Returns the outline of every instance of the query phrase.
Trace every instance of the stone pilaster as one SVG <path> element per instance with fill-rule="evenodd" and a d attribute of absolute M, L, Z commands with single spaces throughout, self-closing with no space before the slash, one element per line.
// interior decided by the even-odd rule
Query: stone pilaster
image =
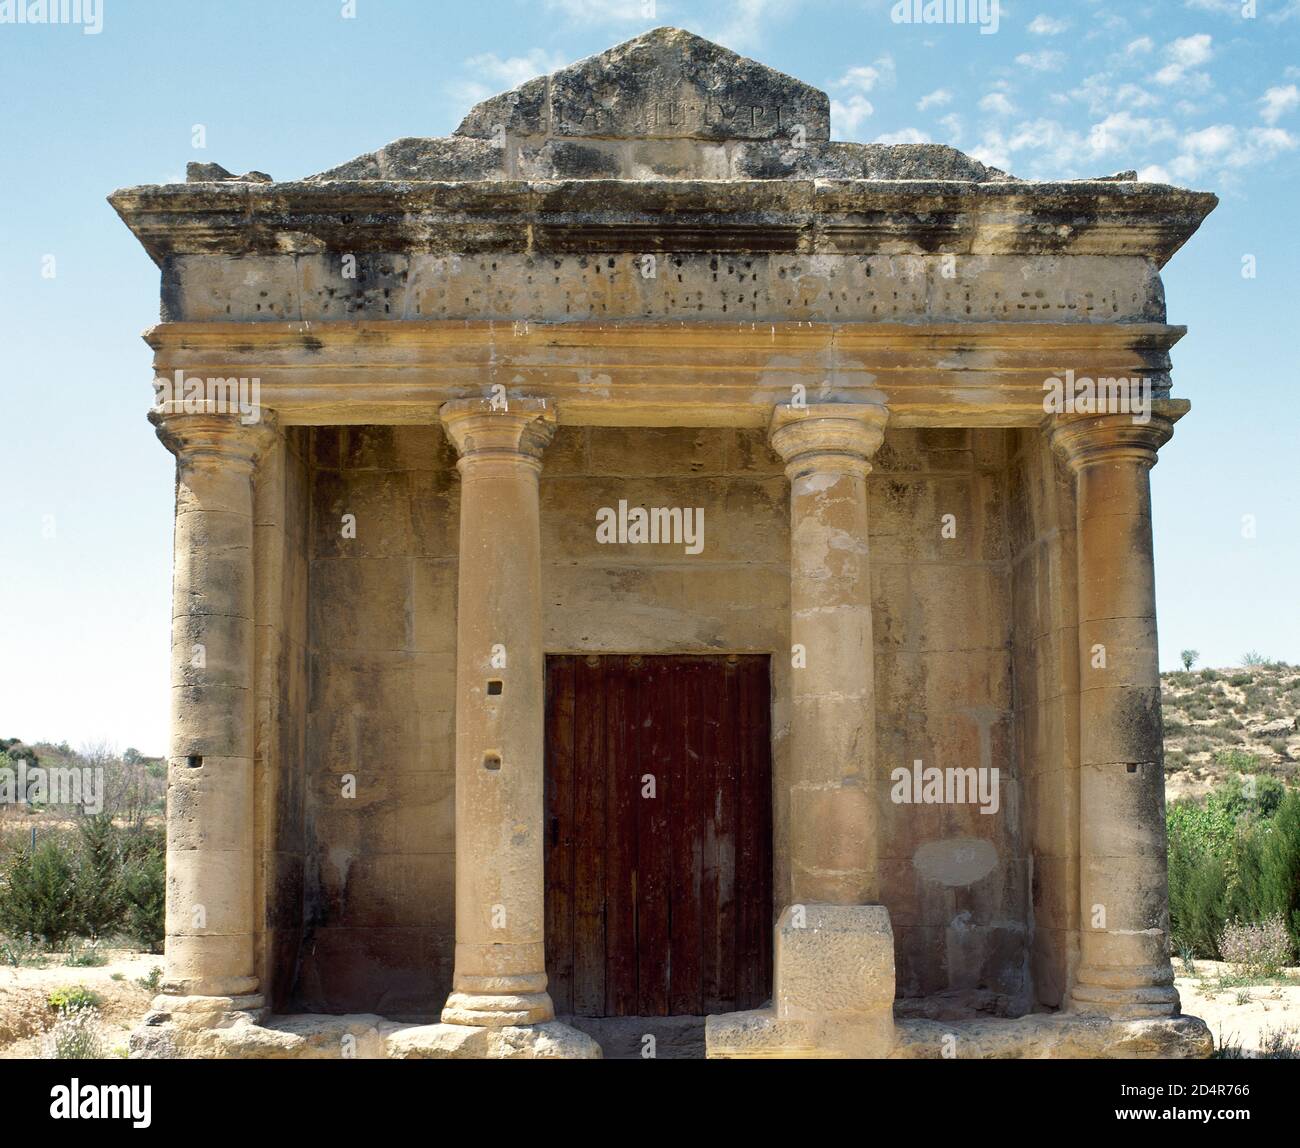
<path fill-rule="evenodd" d="M 456 938 L 454 987 L 441 1016 L 446 1023 L 497 1027 L 543 1023 L 554 1018 L 544 963 L 543 782 L 544 726 L 544 667 L 538 482 L 542 455 L 554 432 L 555 413 L 544 400 L 511 400 L 508 409 L 497 409 L 484 399 L 448 401 L 441 409 L 442 423 L 460 455 L 461 494 L 457 626 L 456 777 Z"/>
<path fill-rule="evenodd" d="M 1188 403 L 1159 401 L 1148 423 L 1135 423 L 1130 415 L 1057 416 L 1049 426 L 1053 445 L 1064 454 L 1077 478 L 1077 502 L 1081 752 L 1080 759 L 1080 866 L 1081 958 L 1071 996 L 1073 1009 L 1124 1018 L 1176 1015 L 1180 1009 L 1168 949 L 1168 908 L 1162 730 L 1154 584 L 1149 471 Z"/>
<path fill-rule="evenodd" d="M 166 978 L 158 1007 L 180 1013 L 259 1008 L 262 1003 L 254 963 L 254 644 L 254 476 L 258 459 L 276 439 L 273 423 L 242 424 L 237 417 L 212 414 L 155 414 L 151 415 L 161 439 L 177 458 L 172 630 L 172 707 L 167 808 Z"/>

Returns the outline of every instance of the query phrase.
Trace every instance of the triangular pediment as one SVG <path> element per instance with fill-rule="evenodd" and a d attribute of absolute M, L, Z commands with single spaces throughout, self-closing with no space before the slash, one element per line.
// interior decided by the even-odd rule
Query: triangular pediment
<path fill-rule="evenodd" d="M 684 30 L 664 26 L 478 104 L 468 115 L 454 134 L 482 139 L 576 137 L 614 139 L 770 140 L 780 138 L 819 141 L 829 140 L 829 102 L 826 94 L 783 73 Z"/>

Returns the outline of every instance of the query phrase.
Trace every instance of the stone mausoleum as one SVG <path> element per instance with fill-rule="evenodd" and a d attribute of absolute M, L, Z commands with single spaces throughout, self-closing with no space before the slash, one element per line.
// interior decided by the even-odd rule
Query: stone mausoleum
<path fill-rule="evenodd" d="M 298 182 L 192 164 L 187 183 L 120 190 L 110 201 L 161 270 L 162 320 L 148 331 L 159 398 L 151 419 L 177 462 L 165 984 L 132 1044 L 134 1056 L 599 1057 L 1203 1056 L 1211 1045 L 1203 1022 L 1181 1015 L 1170 964 L 1149 472 L 1188 404 L 1170 395 L 1170 351 L 1184 329 L 1167 323 L 1160 271 L 1217 202 L 1213 195 L 1137 182 L 1131 172 L 1059 183 L 1024 182 L 944 146 L 831 143 L 826 94 L 689 33 L 661 28 L 476 106 L 450 138 L 405 139 Z"/>

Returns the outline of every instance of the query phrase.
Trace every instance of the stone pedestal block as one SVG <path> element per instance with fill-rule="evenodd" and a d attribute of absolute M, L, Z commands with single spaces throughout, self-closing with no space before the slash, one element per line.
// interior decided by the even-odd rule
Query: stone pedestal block
<path fill-rule="evenodd" d="M 894 942 L 888 910 L 880 905 L 847 906 L 815 904 L 789 906 L 776 925 L 774 1002 L 772 1008 L 708 1018 L 705 1047 L 710 1058 L 884 1058 L 890 1056 L 895 1042 L 893 1007 L 895 991 Z"/>

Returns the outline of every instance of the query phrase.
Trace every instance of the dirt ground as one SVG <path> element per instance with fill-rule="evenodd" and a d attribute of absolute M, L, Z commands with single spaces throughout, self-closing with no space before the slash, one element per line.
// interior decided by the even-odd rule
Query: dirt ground
<path fill-rule="evenodd" d="M 1183 975 L 1181 961 L 1175 961 L 1176 982 L 1181 998 L 1183 1012 L 1205 1020 L 1215 1040 L 1216 1048 L 1239 1046 L 1243 1056 L 1256 1056 L 1262 1050 L 1265 1033 L 1287 1032 L 1295 1044 L 1300 1045 L 1300 968 L 1290 968 L 1282 979 L 1291 982 L 1244 986 L 1220 985 L 1220 978 L 1226 974 L 1231 978 L 1232 968 L 1224 962 L 1194 961 L 1196 976 Z"/>
<path fill-rule="evenodd" d="M 110 1055 L 125 1056 L 129 1033 L 147 1010 L 154 993 L 137 982 L 162 965 L 162 956 L 121 950 L 108 950 L 109 963 L 100 967 L 67 967 L 62 954 L 49 954 L 45 968 L 0 966 L 0 1059 L 40 1058 L 43 1033 L 58 1019 L 47 1003 L 51 991 L 83 985 L 101 997 L 105 1047 Z M 1185 1013 L 1205 1019 L 1218 1046 L 1239 1046 L 1243 1056 L 1258 1056 L 1268 1032 L 1287 1032 L 1300 1045 L 1300 968 L 1290 969 L 1281 983 L 1246 986 L 1220 985 L 1220 979 L 1232 969 L 1221 962 L 1195 961 L 1196 976 L 1186 975 L 1177 961 L 1177 983 Z"/>
<path fill-rule="evenodd" d="M 58 1018 L 47 1002 L 50 993 L 58 989 L 80 986 L 97 993 L 102 1002 L 104 1046 L 109 1055 L 125 1056 L 129 1031 L 137 1025 L 155 993 L 136 982 L 164 964 L 162 956 L 115 949 L 105 951 L 109 963 L 99 967 L 67 967 L 64 954 L 46 954 L 47 961 L 44 968 L 0 966 L 0 1059 L 25 1059 L 41 1057 L 42 1035 Z"/>

